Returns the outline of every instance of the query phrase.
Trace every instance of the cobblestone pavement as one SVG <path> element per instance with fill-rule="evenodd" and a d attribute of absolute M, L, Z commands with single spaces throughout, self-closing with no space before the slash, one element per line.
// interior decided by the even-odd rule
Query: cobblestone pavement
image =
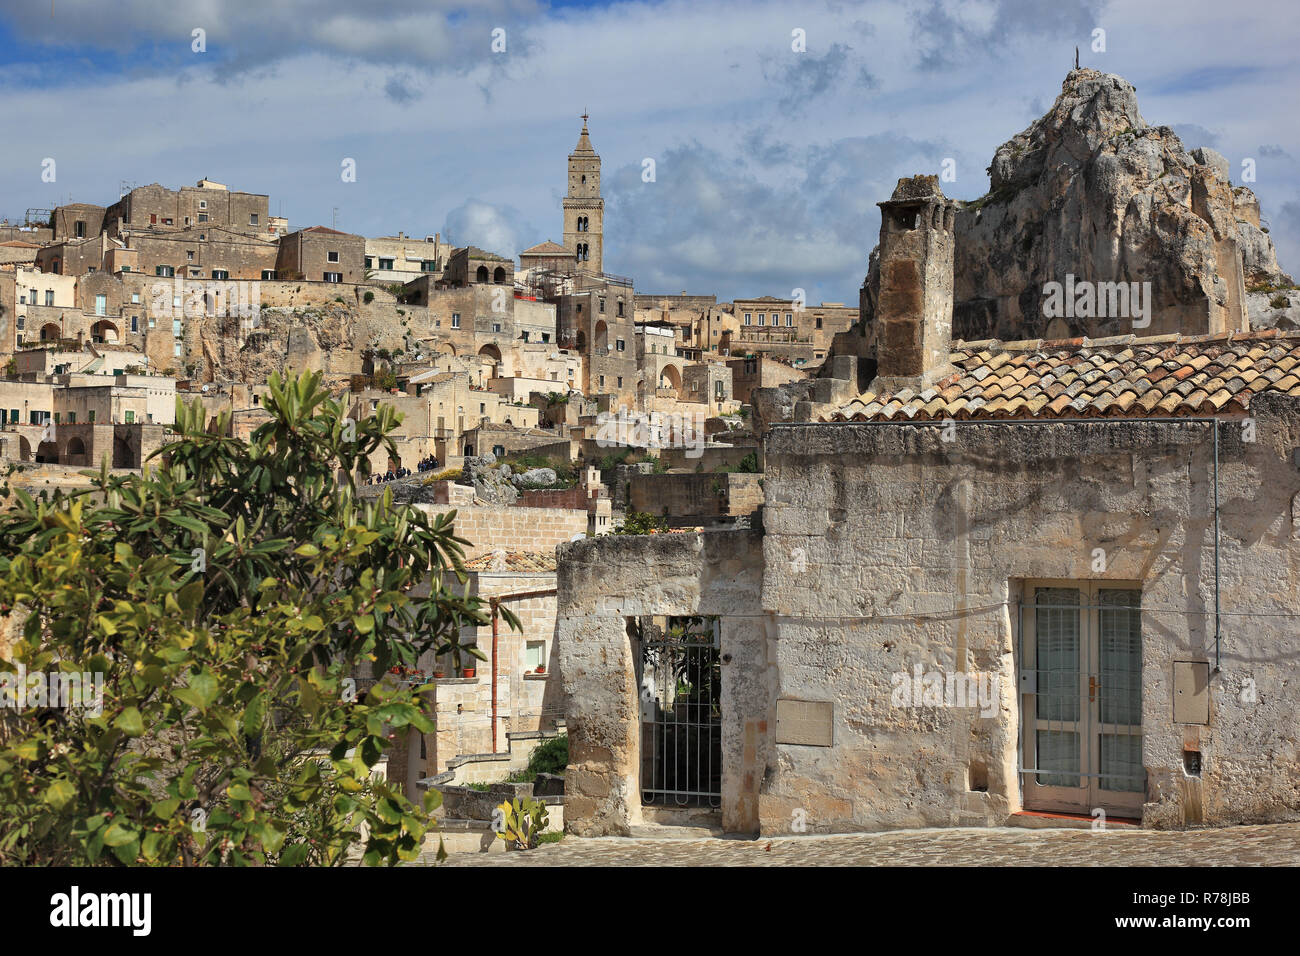
<path fill-rule="evenodd" d="M 749 839 L 580 838 L 572 837 L 525 852 L 457 853 L 450 856 L 443 866 L 910 866 L 939 865 L 994 866 L 1126 865 L 1197 866 L 1300 866 L 1300 823 L 1188 831 L 1114 830 L 1100 833 L 1070 829 L 970 828 L 897 831 L 867 834 Z M 433 864 L 433 853 L 425 852 L 419 862 Z"/>

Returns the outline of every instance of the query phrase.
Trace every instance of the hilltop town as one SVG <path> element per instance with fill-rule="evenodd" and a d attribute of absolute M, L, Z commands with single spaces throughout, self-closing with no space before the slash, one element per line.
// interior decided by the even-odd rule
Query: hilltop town
<path fill-rule="evenodd" d="M 1149 828 L 1300 821 L 1293 659 L 1300 573 L 1300 293 L 1278 262 L 1259 201 L 1222 156 L 1143 120 L 1133 87 L 1118 76 L 1074 68 L 1050 111 L 995 151 L 988 195 L 965 203 L 946 196 L 938 175 L 905 176 L 880 200 L 880 233 L 861 237 L 862 283 L 841 302 L 805 302 L 801 289 L 759 289 L 727 303 L 704 291 L 636 290 L 635 278 L 608 272 L 601 162 L 585 114 L 568 165 L 557 233 L 519 251 L 454 245 L 438 233 L 371 237 L 270 216 L 270 197 L 212 181 L 131 188 L 110 205 L 67 204 L 0 227 L 0 454 L 13 487 L 39 494 L 87 486 L 86 468 L 139 472 L 168 440 L 179 400 L 242 439 L 270 420 L 270 381 L 313 371 L 355 424 L 395 411 L 401 421 L 355 470 L 360 498 L 453 519 L 466 545 L 460 572 L 491 614 L 409 668 L 355 674 L 366 688 L 385 680 L 421 689 L 435 726 L 392 733 L 383 772 L 411 800 L 437 789 L 447 848 L 477 853 L 503 795 L 545 800 L 554 824 L 577 836 L 634 835 L 656 826 L 767 834 L 1015 824 L 1039 814 L 1110 817 Z M 562 746 L 562 757 L 525 783 L 517 776 Z"/>

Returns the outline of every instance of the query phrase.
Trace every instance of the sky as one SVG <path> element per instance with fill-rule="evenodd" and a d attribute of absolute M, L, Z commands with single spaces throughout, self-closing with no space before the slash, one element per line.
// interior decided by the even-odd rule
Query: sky
<path fill-rule="evenodd" d="M 8 133 L 0 159 L 0 218 L 73 201 L 110 204 L 127 184 L 188 185 L 204 177 L 270 197 L 271 213 L 288 217 L 291 229 L 320 224 L 370 236 L 434 234 L 510 256 L 544 239 L 561 240 L 566 161 L 588 110 L 591 141 L 602 158 L 607 272 L 634 277 L 638 292 L 716 294 L 720 301 L 767 294 L 855 304 L 879 228 L 879 208 L 900 176 L 956 169 L 944 192 L 960 200 L 982 196 L 994 150 L 1050 108 L 1074 59 L 1132 82 L 1147 123 L 1173 126 L 1188 149 L 1208 145 L 1228 157 L 1238 185 L 1246 159 L 1284 271 L 1300 274 L 1300 23 L 1290 0 L 1226 4 L 1216 0 L 890 0 L 864 3 L 743 0 L 593 2 L 384 0 L 0 0 L 0 122 Z M 355 181 L 343 181 L 345 160 L 355 163 Z"/>

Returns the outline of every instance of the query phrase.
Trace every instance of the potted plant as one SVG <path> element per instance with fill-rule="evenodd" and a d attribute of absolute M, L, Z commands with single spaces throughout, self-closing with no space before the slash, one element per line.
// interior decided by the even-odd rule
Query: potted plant
<path fill-rule="evenodd" d="M 476 675 L 476 666 L 471 663 L 470 665 L 462 667 L 462 676 L 466 678 L 474 678 Z"/>
<path fill-rule="evenodd" d="M 536 674 L 544 674 L 546 669 L 545 664 L 539 664 L 536 669 Z"/>

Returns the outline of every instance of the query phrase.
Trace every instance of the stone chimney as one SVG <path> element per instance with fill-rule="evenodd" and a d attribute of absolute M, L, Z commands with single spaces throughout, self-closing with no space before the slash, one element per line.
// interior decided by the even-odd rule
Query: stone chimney
<path fill-rule="evenodd" d="M 875 313 L 877 362 L 876 377 L 869 389 L 875 393 L 894 392 L 906 387 L 920 392 L 953 371 L 949 361 L 953 307 L 954 225 L 956 204 L 944 196 L 934 175 L 923 175 L 900 179 L 890 200 L 878 204 L 882 211 L 879 251 L 879 295 Z"/>

